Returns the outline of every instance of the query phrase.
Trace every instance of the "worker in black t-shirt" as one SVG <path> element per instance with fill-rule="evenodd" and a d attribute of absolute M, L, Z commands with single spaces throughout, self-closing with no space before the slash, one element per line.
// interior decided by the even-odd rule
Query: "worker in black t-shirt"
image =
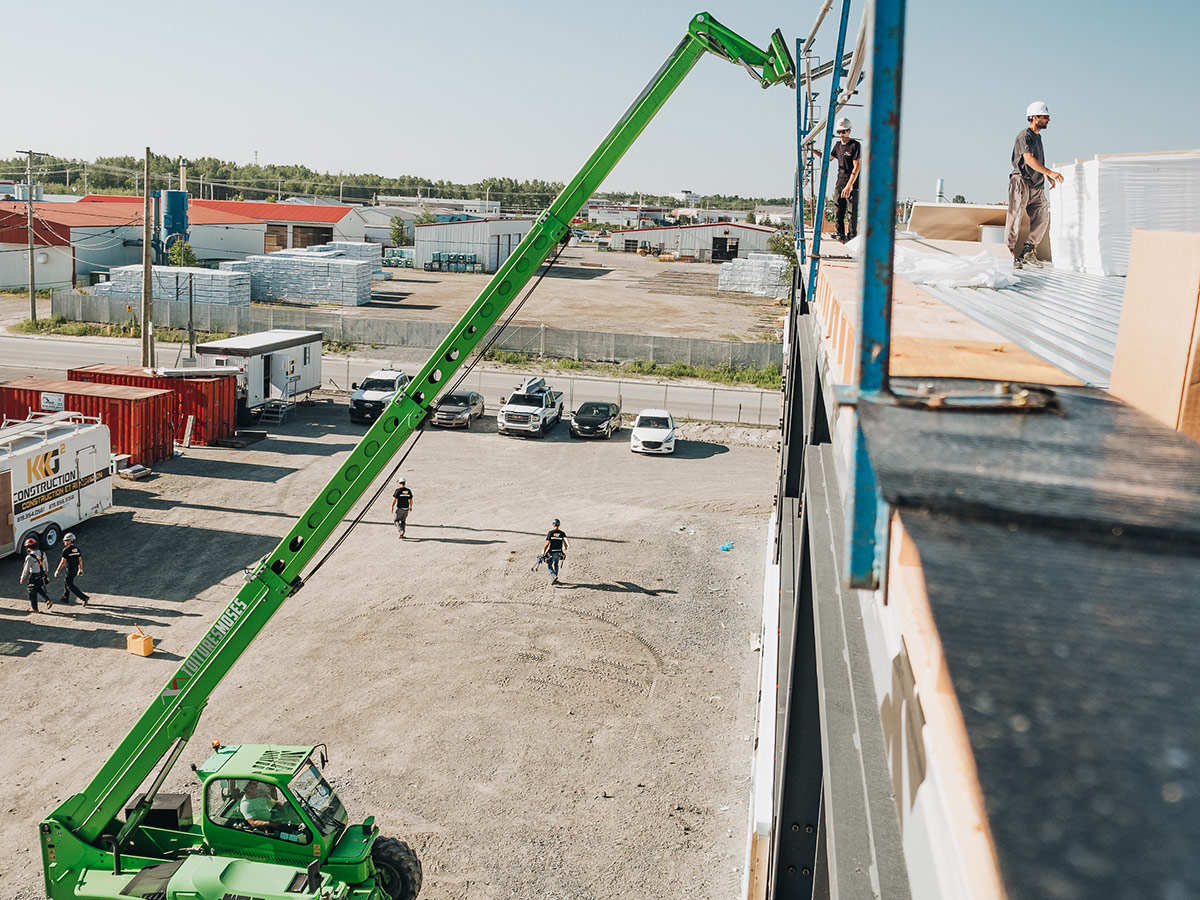
<path fill-rule="evenodd" d="M 413 494 L 406 486 L 405 478 L 400 478 L 397 489 L 393 492 L 392 509 L 396 526 L 401 540 L 405 537 L 406 520 L 413 507 Z"/>
<path fill-rule="evenodd" d="M 837 240 L 843 242 L 855 239 L 857 232 L 859 193 L 859 177 L 861 165 L 861 143 L 850 137 L 851 125 L 849 118 L 843 117 L 836 122 L 835 130 L 839 140 L 832 148 L 831 155 L 838 165 L 836 185 L 837 193 L 836 220 Z M 849 211 L 849 221 L 845 222 Z"/>
<path fill-rule="evenodd" d="M 560 584 L 558 576 L 560 565 L 565 556 L 569 544 L 566 533 L 560 528 L 560 520 L 556 518 L 552 522 L 553 528 L 548 532 L 543 550 L 543 556 L 547 563 L 547 567 L 551 576 L 551 584 Z"/>
<path fill-rule="evenodd" d="M 60 562 L 54 573 L 56 577 L 65 567 L 67 571 L 64 588 L 62 603 L 66 605 L 70 601 L 72 592 L 86 607 L 90 598 L 75 583 L 75 578 L 83 574 L 82 561 L 82 555 L 76 544 L 76 538 L 73 533 L 69 532 L 63 535 L 64 546 Z"/>

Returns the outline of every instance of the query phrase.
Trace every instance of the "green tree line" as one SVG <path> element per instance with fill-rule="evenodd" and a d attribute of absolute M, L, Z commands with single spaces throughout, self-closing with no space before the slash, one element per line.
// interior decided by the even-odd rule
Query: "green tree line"
<path fill-rule="evenodd" d="M 505 209 L 543 209 L 562 191 L 563 183 L 538 179 L 522 180 L 506 177 L 489 177 L 471 184 L 406 175 L 390 177 L 372 173 L 322 173 L 301 165 L 253 164 L 243 165 L 210 157 L 188 158 L 188 189 L 196 194 L 202 182 L 206 198 L 270 201 L 291 196 L 342 198 L 347 202 L 372 203 L 376 196 L 428 196 L 456 199 L 484 198 L 500 202 Z M 144 158 L 131 156 L 100 157 L 93 160 L 38 156 L 33 167 L 34 180 L 51 193 L 84 193 L 84 166 L 88 193 L 140 194 Z M 178 187 L 179 157 L 151 153 L 151 189 Z M 701 206 L 742 210 L 752 209 L 756 204 L 789 205 L 791 198 L 746 198 L 736 195 L 708 195 L 699 200 Z M 635 203 L 672 208 L 680 203 L 670 196 L 621 192 L 597 193 L 597 198 L 620 204 Z M 17 156 L 0 160 L 0 180 L 24 181 L 27 159 Z"/>

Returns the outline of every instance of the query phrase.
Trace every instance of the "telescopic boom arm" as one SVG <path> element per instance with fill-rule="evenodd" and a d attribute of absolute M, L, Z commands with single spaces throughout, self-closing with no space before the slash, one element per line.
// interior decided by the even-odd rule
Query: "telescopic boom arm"
<path fill-rule="evenodd" d="M 281 543 L 261 563 L 87 787 L 60 805 L 49 817 L 93 845 L 161 759 L 171 750 L 158 783 L 190 737 L 212 692 L 287 597 L 302 587 L 302 571 L 428 414 L 436 398 L 569 229 L 569 224 L 705 51 L 745 67 L 764 88 L 780 83 L 794 85 L 794 63 L 778 30 L 765 51 L 739 37 L 703 12 L 692 18 L 687 34 L 575 177 L 549 206 L 411 383 L 389 405 Z M 143 808 L 121 829 L 123 838 L 145 813 Z M 147 809 L 153 797 L 147 796 L 142 805 Z"/>

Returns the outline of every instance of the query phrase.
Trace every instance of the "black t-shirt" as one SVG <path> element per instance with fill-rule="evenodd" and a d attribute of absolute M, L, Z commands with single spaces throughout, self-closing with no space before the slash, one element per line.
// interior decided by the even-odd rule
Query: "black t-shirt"
<path fill-rule="evenodd" d="M 561 529 L 556 528 L 547 533 L 547 539 L 549 543 L 548 552 L 562 552 L 564 548 L 564 542 L 567 536 Z"/>
<path fill-rule="evenodd" d="M 1044 184 L 1044 175 L 1030 167 L 1024 160 L 1024 153 L 1029 152 L 1040 165 L 1045 165 L 1043 145 L 1041 135 L 1035 132 L 1030 128 L 1026 128 L 1016 137 L 1012 156 L 1013 170 L 1011 174 L 1019 174 L 1032 188 L 1042 188 Z"/>
<path fill-rule="evenodd" d="M 848 183 L 852 173 L 855 161 L 861 159 L 861 143 L 853 138 L 844 143 L 837 139 L 830 153 L 838 163 L 837 185 L 842 186 Z M 856 178 L 855 187 L 859 184 Z"/>
<path fill-rule="evenodd" d="M 393 497 L 396 499 L 397 509 L 410 509 L 413 497 L 411 490 L 406 487 L 401 487 L 394 491 Z"/>
<path fill-rule="evenodd" d="M 62 553 L 62 558 L 66 561 L 68 572 L 73 575 L 77 573 L 81 564 L 81 554 L 79 550 L 76 546 L 72 545 L 65 548 Z"/>

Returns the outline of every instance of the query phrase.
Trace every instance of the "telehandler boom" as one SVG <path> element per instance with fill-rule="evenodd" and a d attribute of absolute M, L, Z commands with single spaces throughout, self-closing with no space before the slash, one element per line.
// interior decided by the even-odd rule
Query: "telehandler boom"
<path fill-rule="evenodd" d="M 257 564 L 250 577 L 87 786 L 55 809 L 39 826 L 46 892 L 54 900 L 119 900 L 130 897 L 197 900 L 412 900 L 420 889 L 421 866 L 409 847 L 394 839 L 380 837 L 372 817 L 354 825 L 313 759 L 317 748 L 250 745 L 219 747 L 197 771 L 203 783 L 199 823 L 191 822 L 189 795 L 161 795 L 159 789 L 189 740 L 214 689 L 285 600 L 302 587 L 305 568 L 432 409 L 437 397 L 560 241 L 570 234 L 568 225 L 702 55 L 708 52 L 744 67 L 763 88 L 780 83 L 794 85 L 794 63 L 778 29 L 762 50 L 702 13 L 693 18 L 683 39 L 572 181 L 559 194 L 414 379 L 392 401 L 280 544 Z M 148 778 L 146 790 L 126 806 Z"/>

